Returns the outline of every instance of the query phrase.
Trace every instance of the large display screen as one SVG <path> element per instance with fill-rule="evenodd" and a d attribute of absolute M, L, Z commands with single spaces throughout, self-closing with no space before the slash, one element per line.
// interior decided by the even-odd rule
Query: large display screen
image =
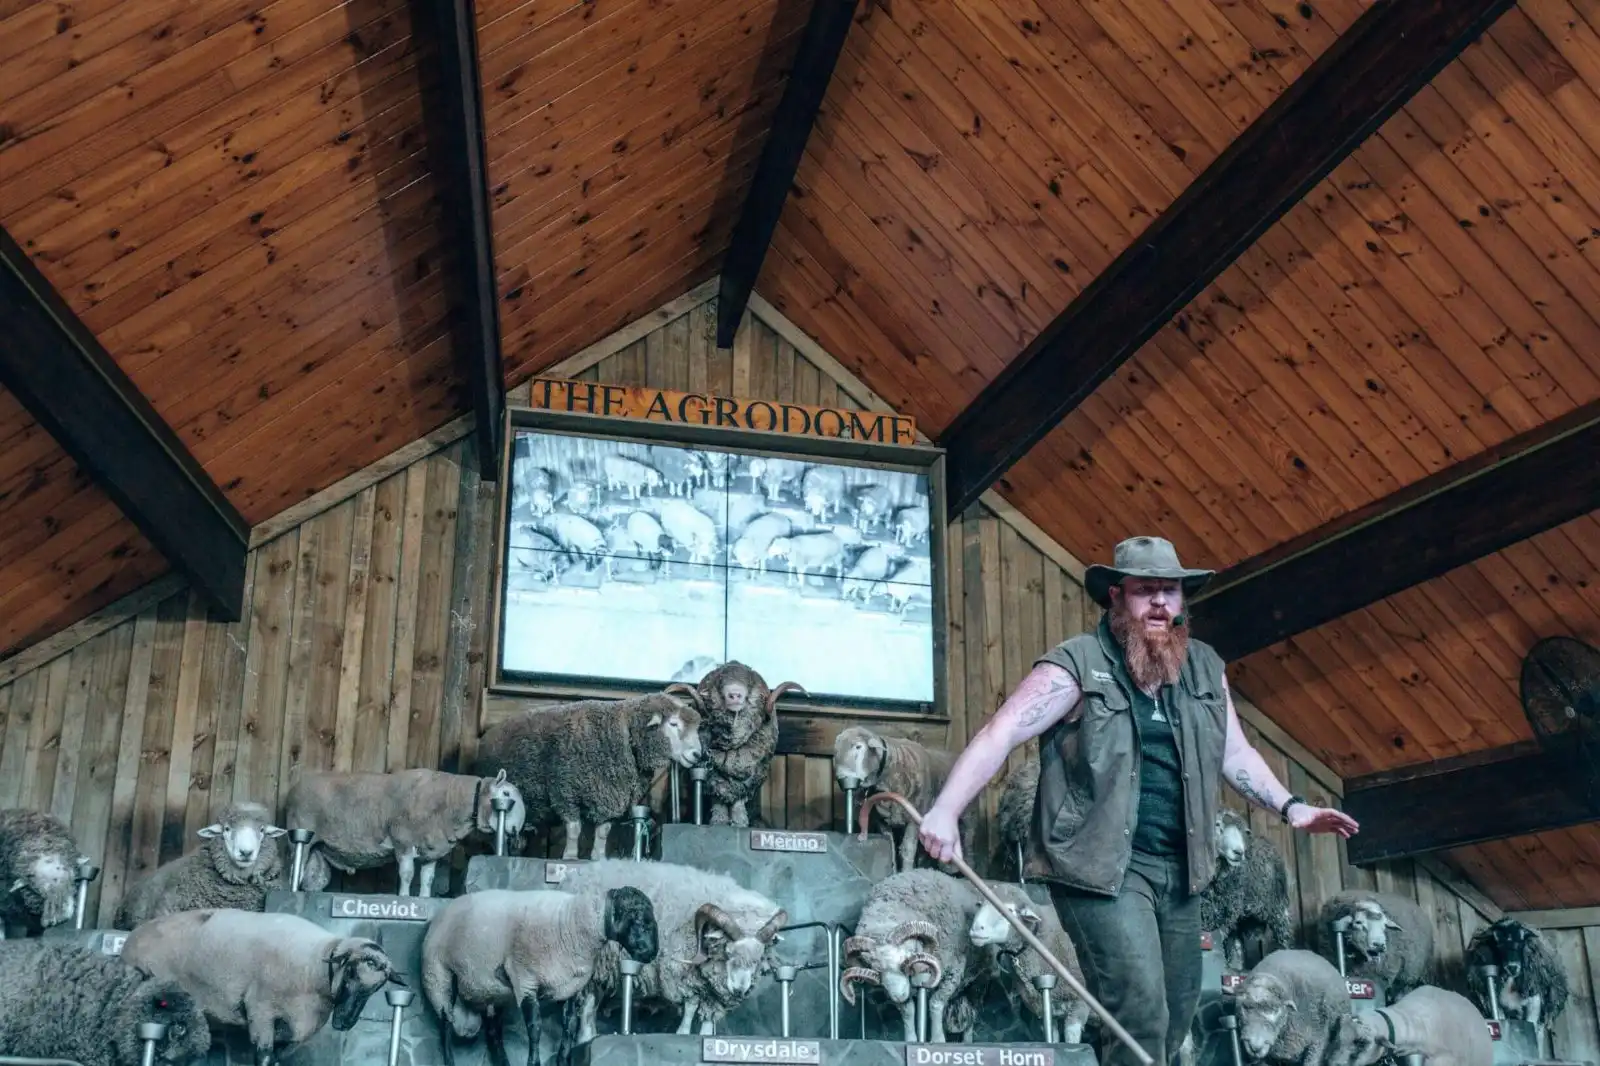
<path fill-rule="evenodd" d="M 781 457 L 700 446 L 635 442 L 517 427 L 513 432 L 499 666 L 504 679 L 537 682 L 561 679 L 653 685 L 697 680 L 721 661 L 739 660 L 771 680 L 800 682 L 812 697 L 929 703 L 934 700 L 934 626 L 929 477 L 925 472 L 802 457 Z"/>

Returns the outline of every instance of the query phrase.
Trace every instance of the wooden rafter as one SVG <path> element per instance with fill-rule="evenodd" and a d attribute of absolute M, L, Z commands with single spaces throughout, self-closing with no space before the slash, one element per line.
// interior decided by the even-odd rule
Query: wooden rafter
<path fill-rule="evenodd" d="M 216 615 L 230 622 L 239 618 L 246 568 L 249 530 L 245 520 L 9 234 L 0 227 L 0 372 L 2 382 L 176 569 L 199 591 Z"/>
<path fill-rule="evenodd" d="M 1236 660 L 1600 508 L 1600 402 L 1592 402 L 1535 430 L 1525 433 L 1220 573 L 1193 603 L 1195 635 L 1213 645 L 1225 659 Z"/>
<path fill-rule="evenodd" d="M 452 337 L 458 362 L 468 386 L 475 420 L 474 439 L 482 478 L 495 481 L 499 471 L 506 401 L 484 128 L 484 115 L 476 38 L 476 18 L 472 0 L 418 0 L 436 52 L 436 75 L 425 95 L 431 160 L 440 184 L 446 223 L 445 247 L 454 250 L 456 265 L 452 297 Z"/>
<path fill-rule="evenodd" d="M 719 281 L 717 347 L 730 349 L 763 262 L 857 8 L 859 0 L 814 0 L 795 58 L 740 215 L 732 232 Z"/>
<path fill-rule="evenodd" d="M 1378 0 L 1191 184 L 1189 188 L 1006 367 L 945 430 L 939 442 L 948 451 L 948 515 L 958 516 L 1295 204 L 1513 4 L 1513 0 Z"/>

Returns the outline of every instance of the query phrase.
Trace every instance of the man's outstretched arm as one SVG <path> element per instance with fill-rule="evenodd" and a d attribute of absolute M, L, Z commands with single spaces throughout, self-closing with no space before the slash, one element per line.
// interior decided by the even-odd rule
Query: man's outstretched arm
<path fill-rule="evenodd" d="M 1244 734 L 1230 691 L 1224 678 L 1227 715 L 1226 738 L 1222 770 L 1224 778 L 1238 793 L 1256 805 L 1277 813 L 1292 794 L 1277 778 Z M 1334 808 L 1318 807 L 1298 801 L 1287 812 L 1288 821 L 1293 828 L 1311 832 L 1334 832 L 1346 838 L 1359 830 L 1358 823 L 1345 813 Z"/>

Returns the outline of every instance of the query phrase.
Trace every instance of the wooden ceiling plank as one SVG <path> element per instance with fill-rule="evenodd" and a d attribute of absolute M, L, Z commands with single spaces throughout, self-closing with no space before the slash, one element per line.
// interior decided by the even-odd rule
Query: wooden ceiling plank
<path fill-rule="evenodd" d="M 650 9 L 656 6 L 644 0 L 608 0 L 580 5 L 561 1 L 553 13 L 543 0 L 533 0 L 502 12 L 485 11 L 478 30 L 484 65 L 486 90 L 493 84 L 496 91 L 510 93 L 514 87 L 499 85 L 518 73 L 528 65 L 546 79 L 568 73 L 569 68 L 582 67 L 581 55 L 594 54 L 597 62 L 614 52 L 603 50 L 596 42 L 632 35 L 633 40 L 659 32 L 670 33 L 676 23 L 652 22 Z"/>
<path fill-rule="evenodd" d="M 60 572 L 52 572 L 42 595 L 8 609 L 0 647 L 15 649 L 31 647 L 59 632 L 102 604 L 112 602 L 138 590 L 167 572 L 167 564 L 154 549 L 145 544 L 140 550 L 125 550 L 122 541 L 108 535 L 105 543 L 95 545 L 102 557 L 85 559 L 80 570 L 74 570 L 71 586 L 64 586 Z M 124 550 L 118 558 L 111 559 L 106 552 Z"/>
<path fill-rule="evenodd" d="M 80 85 L 95 76 L 94 66 L 103 64 L 104 56 L 133 37 L 146 35 L 160 27 L 168 31 L 158 42 L 169 54 L 175 38 L 192 20 L 175 0 L 133 6 L 112 4 L 104 0 L 94 0 L 59 8 L 35 8 L 31 18 L 27 11 L 0 23 L 0 76 L 17 97 L 38 91 L 44 83 L 60 80 L 63 89 L 72 84 Z M 137 68 L 124 62 L 121 72 Z M 27 109 L 37 115 L 36 104 Z M 214 14 L 206 21 L 216 23 Z"/>
<path fill-rule="evenodd" d="M 1578 75 L 1579 83 L 1566 85 L 1558 92 L 1548 95 L 1549 103 L 1564 117 L 1591 152 L 1600 152 L 1600 129 L 1594 121 L 1596 89 L 1600 89 L 1600 34 L 1585 21 L 1567 0 L 1526 0 L 1518 8 L 1548 39 L 1560 55 Z"/>
<path fill-rule="evenodd" d="M 509 48 L 514 54 L 538 56 L 558 44 L 566 42 L 598 21 L 596 11 L 603 12 L 601 18 L 614 17 L 621 11 L 633 17 L 635 0 L 606 0 L 602 3 L 588 3 L 581 5 L 563 0 L 492 0 L 479 6 L 477 31 L 480 49 L 484 58 Z M 538 46 L 528 41 L 529 36 L 547 42 Z"/>
<path fill-rule="evenodd" d="M 1187 76 L 1197 93 L 1208 97 L 1228 121 L 1235 136 L 1247 128 L 1277 94 L 1268 91 L 1253 78 L 1246 78 L 1205 42 L 1199 39 L 1172 4 L 1152 5 L 1122 1 L 1116 5 L 1142 25 L 1172 65 L 1170 78 L 1179 83 Z"/>
<path fill-rule="evenodd" d="M 1576 585 L 1577 581 L 1592 582 L 1595 574 L 1586 565 L 1573 559 L 1575 553 L 1563 534 L 1560 526 L 1538 538 L 1508 546 L 1498 553 L 1521 578 L 1523 586 L 1551 611 L 1564 629 L 1575 634 L 1600 634 L 1600 598 L 1588 595 Z M 1547 634 L 1557 631 L 1541 627 L 1541 631 Z"/>
<path fill-rule="evenodd" d="M 1472 612 L 1472 616 L 1484 621 L 1499 639 L 1498 647 L 1486 639 L 1485 643 L 1489 648 L 1503 647 L 1511 662 L 1501 661 L 1501 676 L 1514 677 L 1519 673 L 1521 655 L 1539 639 L 1538 632 L 1509 605 L 1486 573 L 1482 560 L 1452 571 L 1434 580 L 1452 586 Z"/>
<path fill-rule="evenodd" d="M 107 501 L 92 485 L 88 475 L 57 445 L 57 457 L 33 467 L 23 491 L 6 490 L 0 497 L 8 520 L 0 537 L 0 557 L 9 561 L 19 559 L 55 538 L 87 514 L 103 507 Z M 58 541 L 55 547 L 58 551 L 64 542 Z"/>
<path fill-rule="evenodd" d="M 237 618 L 249 532 L 240 516 L 120 371 L 99 342 L 73 315 L 9 235 L 0 230 L 0 313 L 11 341 L 0 354 L 0 373 L 7 387 L 48 430 L 221 615 Z"/>
<path fill-rule="evenodd" d="M 1459 868 L 1466 879 L 1475 886 L 1482 886 L 1495 904 L 1507 909 L 1527 909 L 1528 905 L 1526 898 L 1509 883 L 1483 855 L 1480 847 L 1468 846 L 1434 853 L 1432 857 L 1447 861 L 1450 865 Z"/>
<path fill-rule="evenodd" d="M 1108 335 L 1107 357 L 1097 361 L 1091 374 L 1069 390 L 1043 389 L 1027 384 L 1042 374 L 1054 379 L 1059 376 L 1046 368 L 1051 364 L 1036 360 L 1033 353 L 1052 350 L 1051 338 L 1067 332 L 1067 322 L 1077 322 L 1077 313 L 1070 308 L 1013 363 L 1014 368 L 984 391 L 986 396 L 1013 397 L 1039 408 L 1032 419 L 1018 425 L 1019 410 L 1002 414 L 993 400 L 981 400 L 947 432 L 946 441 L 960 446 L 951 448 L 952 507 L 960 507 L 1042 434 L 1039 422 L 1057 419 L 1112 369 L 1135 350 L 1160 324 L 1155 321 L 1188 301 L 1187 296 L 1207 280 L 1186 267 L 1181 270 L 1182 288 L 1154 315 L 1147 317 L 1134 335 L 1120 327 Z M 1318 75 L 1315 68 L 1266 113 L 1261 123 L 1234 143 L 1221 167 L 1214 165 L 1207 174 L 1227 173 L 1264 178 L 1269 174 L 1280 183 L 1287 175 L 1277 168 L 1263 167 L 1253 160 L 1248 166 L 1235 161 L 1246 158 L 1245 151 L 1262 138 L 1281 149 L 1285 130 L 1274 116 L 1294 112 L 1302 100 L 1314 98 Z M 1360 82 L 1369 87 L 1392 85 L 1379 94 L 1384 102 L 1378 105 L 1378 115 L 1384 115 L 1411 92 L 1413 86 L 1434 72 L 1444 59 L 1458 50 L 1505 5 L 1493 4 L 1484 9 L 1464 16 L 1460 7 L 1453 7 L 1447 15 L 1453 28 L 1449 46 L 1424 61 L 1424 69 L 1409 69 L 1392 83 L 1385 83 L 1377 72 L 1383 68 L 1371 68 Z M 1331 68 L 1341 65 L 1340 57 L 1376 57 L 1399 40 L 1391 27 L 1383 32 L 1352 30 L 1350 45 L 1336 50 L 1336 59 L 1318 67 Z M 1328 139 L 1327 117 L 1307 124 L 1306 136 L 1325 148 L 1343 142 L 1340 157 L 1375 125 L 1373 116 L 1367 114 L 1351 126 L 1350 137 Z M 1249 197 L 1253 203 L 1271 203 L 1272 216 L 1257 220 L 1239 243 L 1247 244 L 1297 198 L 1308 182 L 1303 174 L 1280 200 L 1258 191 Z M 1212 269 L 1226 264 L 1236 245 L 1218 244 L 1213 235 L 1204 241 Z M 1192 205 L 1217 186 L 1215 177 L 1202 179 L 1180 198 L 1179 205 Z M 1129 267 L 1115 267 L 1087 292 L 1116 291 L 1116 278 L 1132 274 Z M 1164 218 L 1221 220 L 1222 212 L 1181 208 Z M 1072 327 L 1074 356 L 1095 348 L 1085 344 L 1082 324 Z M 1380 26 L 1385 13 L 1404 10 L 1409 18 L 1419 16 L 1421 9 L 1377 8 L 1369 26 Z M 1159 232 L 1146 235 L 1159 241 L 1173 222 L 1157 222 L 1151 227 Z M 1081 307 L 1098 306 L 1097 302 L 1081 296 L 1075 303 Z M 1131 264 L 1143 256 L 1140 252 L 1118 261 Z M 1419 60 L 1414 55 L 1399 62 L 1408 68 Z M 1322 167 L 1331 167 L 1338 159 L 1322 157 Z M 991 427 L 986 438 L 977 436 L 985 425 Z M 1153 247 L 1153 242 L 1142 238 L 1139 247 Z M 1372 51 L 1359 47 L 1362 41 L 1374 46 Z M 1350 99 L 1347 91 L 1338 95 L 1342 102 Z M 965 426 L 980 427 L 969 436 Z M 1349 85 L 1352 80 L 1341 75 L 1341 84 Z M 1009 446 L 997 451 L 1002 442 Z"/>
<path fill-rule="evenodd" d="M 0 65 L 7 69 L 18 60 L 27 61 L 41 48 L 60 34 L 61 13 L 58 9 L 24 0 L 8 0 L 0 5 Z M 81 0 L 73 5 L 72 16 L 76 24 L 83 25 L 99 18 L 106 12 L 120 7 L 116 0 Z"/>
<path fill-rule="evenodd" d="M 1350 670 L 1322 632 L 1299 634 L 1276 660 L 1296 682 L 1308 691 L 1321 691 L 1324 695 L 1325 707 L 1356 744 L 1355 753 L 1369 764 L 1380 758 L 1393 759 L 1393 739 L 1398 735 L 1411 733 L 1386 700 L 1374 700 L 1354 670 Z"/>

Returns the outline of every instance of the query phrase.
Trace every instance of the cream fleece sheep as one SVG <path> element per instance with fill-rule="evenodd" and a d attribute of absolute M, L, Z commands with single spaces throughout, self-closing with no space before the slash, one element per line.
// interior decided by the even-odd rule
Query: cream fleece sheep
<path fill-rule="evenodd" d="M 1353 1014 L 1345 982 L 1331 962 L 1312 952 L 1294 948 L 1270 952 L 1246 977 L 1234 996 L 1241 1048 L 1247 1059 L 1300 1066 L 1325 1066 Z"/>
<path fill-rule="evenodd" d="M 1341 1036 L 1328 1060 L 1328 1066 L 1373 1066 L 1386 1059 L 1397 1061 L 1406 1054 L 1421 1053 L 1424 1066 L 1491 1066 L 1494 1057 L 1493 1044 L 1484 1019 L 1473 1004 L 1460 994 L 1426 984 L 1406 994 L 1391 1006 L 1356 1014 L 1344 1024 L 1347 1032 Z"/>
<path fill-rule="evenodd" d="M 914 741 L 885 737 L 865 727 L 853 726 L 840 731 L 835 741 L 833 759 L 835 776 L 842 788 L 860 787 L 868 795 L 885 791 L 901 793 L 918 811 L 925 811 L 934 803 L 956 759 L 950 751 L 928 747 Z M 914 868 L 918 847 L 918 834 L 902 809 L 893 804 L 883 804 L 874 811 L 893 842 L 895 829 L 900 831 L 898 868 L 901 873 Z M 969 804 L 958 822 L 964 856 L 972 857 L 972 835 L 975 804 Z"/>
<path fill-rule="evenodd" d="M 985 952 L 986 967 L 1003 978 L 1008 997 L 1014 1002 L 1019 998 L 1034 1017 L 1043 1018 L 1043 993 L 1031 983 L 1034 977 L 1055 972 L 991 903 L 984 899 L 969 928 L 969 940 Z M 1073 942 L 1066 933 L 1052 904 L 1037 905 L 1020 885 L 995 884 L 992 890 L 1081 983 L 1084 977 Z M 1079 1043 L 1090 1012 L 1087 1002 L 1062 983 L 1052 993 L 1052 1014 L 1061 1028 L 1060 1039 L 1067 1043 Z M 1011 959 L 1010 968 L 1001 966 L 1002 957 Z"/>

